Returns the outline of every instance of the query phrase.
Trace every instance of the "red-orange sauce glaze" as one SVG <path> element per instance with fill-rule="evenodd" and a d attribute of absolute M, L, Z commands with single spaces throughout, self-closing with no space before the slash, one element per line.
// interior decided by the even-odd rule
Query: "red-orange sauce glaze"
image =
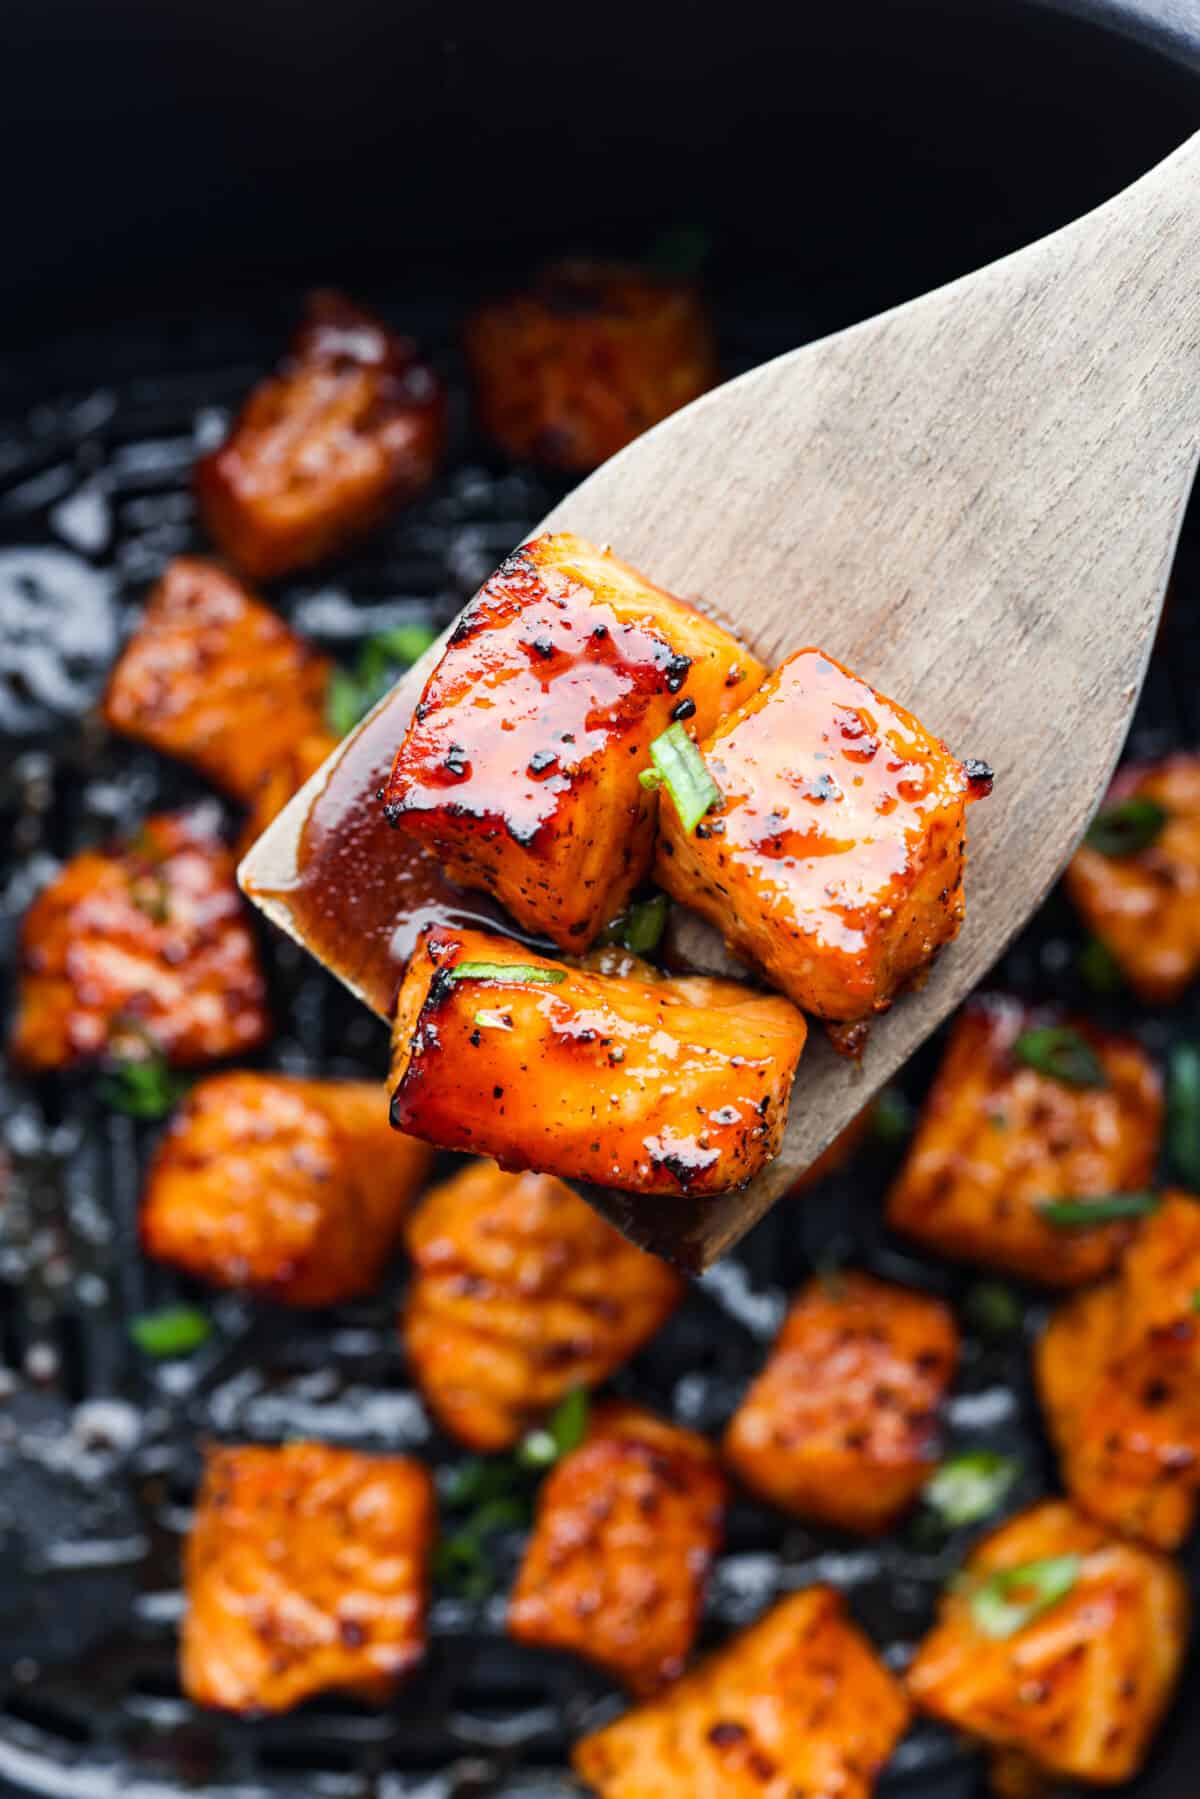
<path fill-rule="evenodd" d="M 513 931 L 497 907 L 481 894 L 466 893 L 445 878 L 436 854 L 388 827 L 381 798 L 397 742 L 410 713 L 413 693 L 403 682 L 380 712 L 346 746 L 310 808 L 299 840 L 296 877 L 285 887 L 270 889 L 250 884 L 250 891 L 285 904 L 300 938 L 330 968 L 353 986 L 380 1016 L 391 1016 L 399 982 L 422 929 L 431 923 Z"/>
<path fill-rule="evenodd" d="M 703 735 L 756 687 L 766 671 L 728 632 L 608 553 L 567 532 L 540 537 L 507 559 L 465 613 L 427 683 L 399 749 L 385 795 L 389 816 L 409 834 L 436 846 L 451 878 L 488 891 L 528 930 L 543 932 L 564 949 L 581 951 L 619 910 L 652 861 L 657 800 L 637 779 L 650 765 L 650 744 L 677 719 Z"/>
<path fill-rule="evenodd" d="M 641 1193 L 704 1195 L 742 1186 L 778 1153 L 786 1122 L 792 1078 L 805 1038 L 805 1021 L 787 1000 L 718 980 L 603 975 L 540 957 L 503 938 L 470 931 L 435 930 L 425 935 L 409 966 L 398 998 L 393 1038 L 391 1119 L 397 1128 L 442 1146 L 488 1154 L 509 1170 L 528 1168 Z"/>
<path fill-rule="evenodd" d="M 807 1011 L 832 1020 L 860 1020 L 888 1007 L 896 994 L 958 930 L 964 912 L 965 804 L 991 789 L 987 765 L 961 762 L 911 714 L 822 652 L 811 648 L 796 652 L 699 747 L 722 798 L 692 833 L 685 830 L 669 797 L 662 802 L 656 879 L 675 896 L 715 922 L 735 954 L 755 960 L 771 981 Z"/>

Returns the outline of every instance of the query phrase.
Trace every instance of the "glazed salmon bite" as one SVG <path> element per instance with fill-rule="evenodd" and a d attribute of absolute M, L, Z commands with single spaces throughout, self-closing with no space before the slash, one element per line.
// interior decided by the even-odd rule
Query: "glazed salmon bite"
<path fill-rule="evenodd" d="M 411 341 L 389 330 L 381 320 L 334 291 L 310 295 L 303 321 L 279 370 L 253 389 L 225 442 L 195 466 L 196 501 L 209 531 L 230 560 L 251 579 L 271 579 L 335 554 L 373 529 L 431 482 L 444 449 L 447 404 L 442 384 Z"/>
<path fill-rule="evenodd" d="M 658 800 L 638 778 L 650 766 L 652 742 L 676 720 L 703 736 L 756 689 L 766 670 L 731 634 L 608 553 L 570 534 L 555 534 L 527 544 L 499 568 L 467 609 L 428 681 L 398 751 L 384 797 L 390 822 L 436 848 L 452 881 L 491 892 L 525 928 L 579 953 L 614 916 L 651 867 Z"/>
<path fill-rule="evenodd" d="M 742 707 L 711 734 L 694 720 L 704 766 L 720 794 L 705 818 L 692 829 L 664 795 L 655 878 L 673 896 L 713 921 L 734 953 L 755 961 L 771 981 L 807 1011 L 835 1021 L 861 1020 L 890 1006 L 896 995 L 958 931 L 964 913 L 965 807 L 991 788 L 987 765 L 959 761 L 911 715 L 817 648 L 794 653 Z"/>
<path fill-rule="evenodd" d="M 725 981 L 602 975 L 538 957 L 507 939 L 441 927 L 428 932 L 410 962 L 399 994 L 393 1037 L 393 1125 L 439 1145 L 489 1155 L 509 1169 L 527 1168 L 644 1193 L 716 1194 L 745 1183 L 778 1152 L 786 1120 L 792 1076 L 805 1040 L 805 1021 L 790 1003 Z"/>
<path fill-rule="evenodd" d="M 296 741 L 324 732 L 324 704 L 331 663 L 291 630 L 283 619 L 217 565 L 198 558 L 180 557 L 171 562 L 152 592 L 142 618 L 111 675 L 104 699 L 104 718 L 112 728 L 191 764 L 223 791 L 245 804 L 255 803 L 264 780 L 291 755 Z M 325 755 L 337 741 L 328 734 L 321 736 Z"/>

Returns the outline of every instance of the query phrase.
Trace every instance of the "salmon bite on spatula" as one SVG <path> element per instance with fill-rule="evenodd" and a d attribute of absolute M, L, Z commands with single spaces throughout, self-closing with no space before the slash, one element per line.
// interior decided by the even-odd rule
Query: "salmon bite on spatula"
<path fill-rule="evenodd" d="M 1109 780 L 1142 680 L 1200 444 L 1199 310 L 1194 261 L 1200 137 L 1104 208 L 1000 263 L 763 366 L 684 407 L 611 458 L 542 521 L 536 537 L 277 819 L 243 864 L 242 879 L 266 911 L 363 990 L 359 896 L 375 875 L 359 868 L 340 893 L 329 806 L 310 835 L 307 820 L 328 793 L 343 820 L 391 817 L 433 846 L 446 873 L 507 906 L 517 930 L 563 951 L 562 986 L 522 1005 L 523 1056 L 482 1035 L 474 1075 L 456 1038 L 454 1085 L 418 1080 L 446 1054 L 425 1016 L 414 1058 L 407 1015 L 396 1035 L 401 1126 L 600 1186 L 589 1198 L 637 1242 L 695 1267 L 713 1262 L 781 1195 L 981 978 L 1069 860 Z M 633 900 L 650 869 L 658 833 L 660 881 L 703 910 L 789 999 L 739 996 L 715 1009 L 724 1053 L 735 1021 L 796 1000 L 827 1021 L 857 1067 L 818 1040 L 809 1047 L 784 1134 L 684 1117 L 694 1038 L 646 1062 L 640 1087 L 588 1065 L 594 1006 L 570 962 Z M 990 777 L 968 754 L 997 767 L 996 794 L 971 812 L 964 915 L 962 817 Z M 405 1004 L 425 1014 L 433 973 L 417 949 Z M 612 974 L 601 1010 L 618 1015 L 641 976 Z M 793 1067 L 800 1038 L 780 1024 L 775 1075 Z M 736 1132 L 739 1152 L 708 1157 L 702 1133 Z M 695 1143 L 697 1155 L 678 1159 L 654 1118 Z M 564 1061 L 559 1005 L 574 1014 L 573 1063 Z M 572 1150 L 549 1119 L 570 1095 Z M 379 892 L 388 893 L 386 831 L 378 832 Z M 411 918 L 396 917 L 388 939 L 412 944 Z M 320 866 L 319 908 L 304 877 Z M 419 921 L 457 929 L 461 914 Z"/>

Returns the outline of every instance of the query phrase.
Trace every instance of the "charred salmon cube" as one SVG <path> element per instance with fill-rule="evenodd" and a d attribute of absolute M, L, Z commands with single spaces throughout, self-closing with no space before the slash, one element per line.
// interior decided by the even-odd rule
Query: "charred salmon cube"
<path fill-rule="evenodd" d="M 701 1437 L 627 1404 L 611 1403 L 596 1410 L 584 1443 L 560 1461 L 542 1488 L 534 1529 L 509 1606 L 509 1633 L 524 1643 L 572 1651 L 596 1663 L 639 1696 L 650 1695 L 680 1675 L 698 1629 L 705 1577 L 720 1543 L 726 1486 L 711 1446 Z"/>
<path fill-rule="evenodd" d="M 436 848 L 452 881 L 491 892 L 526 929 L 580 952 L 620 910 L 652 862 L 657 797 L 638 778 L 651 765 L 650 746 L 676 719 L 706 731 L 758 685 L 765 671 L 730 634 L 608 553 L 561 532 L 532 541 L 506 561 L 470 604 L 427 683 L 395 758 L 384 800 L 390 821 Z"/>
<path fill-rule="evenodd" d="M 265 987 L 247 914 L 235 883 L 232 858 L 217 834 L 215 817 L 207 807 L 150 818 L 133 840 L 109 848 L 85 851 L 71 860 L 33 902 L 21 925 L 18 967 L 18 1010 L 10 1048 L 14 1061 L 31 1071 L 61 1068 L 111 1055 L 125 1058 L 156 1050 L 181 1067 L 247 1052 L 269 1036 Z"/>
<path fill-rule="evenodd" d="M 1188 1605 L 1184 1579 L 1172 1562 L 1152 1551 L 1113 1538 L 1067 1502 L 1048 1501 L 1024 1512 L 987 1537 L 973 1552 L 943 1600 L 936 1627 L 920 1646 L 908 1673 L 908 1688 L 918 1708 L 998 1748 L 1020 1751 L 1047 1773 L 1106 1784 L 1120 1783 L 1137 1772 L 1176 1681 L 1187 1635 Z"/>
<path fill-rule="evenodd" d="M 1178 753 L 1156 764 L 1126 769 L 1118 777 L 1088 836 L 1068 867 L 1065 878 L 1068 894 L 1085 922 L 1110 951 L 1132 987 L 1147 1004 L 1173 1003 L 1200 973 L 1200 753 Z"/>
<path fill-rule="evenodd" d="M 189 763 L 227 794 L 247 805 L 254 800 L 264 780 L 288 758 L 296 741 L 317 733 L 329 750 L 335 741 L 324 729 L 324 704 L 331 663 L 290 630 L 283 620 L 216 565 L 193 557 L 173 560 L 152 593 L 144 615 L 110 677 L 103 712 L 110 727 Z"/>
<path fill-rule="evenodd" d="M 442 455 L 446 430 L 446 401 L 441 382 L 410 340 L 393 332 L 378 318 L 337 293 L 319 292 L 310 298 L 304 320 L 281 367 L 252 391 L 225 442 L 196 465 L 195 488 L 201 514 L 216 543 L 242 573 L 253 579 L 270 579 L 323 560 L 371 531 L 430 484 Z"/>
<path fill-rule="evenodd" d="M 681 814 L 668 789 L 662 798 L 656 881 L 716 925 L 734 954 L 752 960 L 803 1009 L 832 1021 L 857 1021 L 886 1009 L 904 986 L 957 934 L 963 916 L 966 804 L 991 781 L 985 766 L 961 763 L 909 713 L 818 649 L 797 651 L 731 716 L 710 733 L 696 720 L 700 764 L 719 794 L 699 824 Z"/>
<path fill-rule="evenodd" d="M 1036 1374 L 1051 1433 L 1059 1450 L 1064 1484 L 1077 1503 L 1092 1516 L 1122 1533 L 1167 1549 L 1177 1547 L 1193 1526 L 1200 1490 L 1200 1202 L 1175 1192 L 1144 1222 L 1115 1279 L 1067 1301 L 1054 1316 L 1038 1344 Z"/>
<path fill-rule="evenodd" d="M 718 379 L 713 333 L 702 301 L 693 284 L 616 264 L 573 260 L 548 266 L 531 288 L 482 306 L 468 323 L 464 340 L 483 430 L 514 458 L 574 471 L 591 470 L 652 425 L 709 389 Z"/>
<path fill-rule="evenodd" d="M 664 1323 L 682 1298 L 683 1281 L 666 1263 L 634 1247 L 567 1186 L 550 1175 L 505 1173 L 488 1161 L 473 1163 L 434 1190 L 410 1218 L 405 1238 L 414 1269 L 402 1325 L 408 1360 L 430 1408 L 447 1431 L 476 1450 L 493 1451 L 509 1447 L 573 1389 L 597 1386 L 634 1354 Z"/>
<path fill-rule="evenodd" d="M 886 1200 L 888 1223 L 940 1254 L 1000 1269 L 1049 1286 L 1074 1287 L 1111 1269 L 1133 1230 L 1129 1218 L 1074 1223 L 1064 1207 L 1072 1202 L 1144 1190 L 1153 1175 L 1162 1117 L 1161 1083 L 1153 1063 L 1136 1042 L 1077 1021 L 1051 1024 L 1015 1001 L 993 996 L 967 1007 L 957 1021 L 905 1162 Z"/>
<path fill-rule="evenodd" d="M 573 1756 L 575 1769 L 601 1799 L 790 1799 L 800 1794 L 819 1799 L 870 1799 L 877 1778 L 906 1727 L 910 1710 L 901 1688 L 848 1616 L 840 1595 L 828 1586 L 813 1586 L 786 1598 L 666 1691 L 577 1743 Z"/>
<path fill-rule="evenodd" d="M 724 1443 L 724 1457 L 751 1490 L 795 1514 L 863 1533 L 883 1530 L 914 1501 L 936 1463 L 938 1410 L 957 1364 L 957 1332 L 950 1308 L 932 1298 L 853 1271 L 816 1279 L 806 1287 L 792 1307 L 768 1361 L 730 1423 Z"/>
<path fill-rule="evenodd" d="M 401 1237 L 405 1215 L 432 1161 L 428 1146 L 390 1130 L 386 1089 L 371 1082 L 309 1080 L 282 1075 L 241 1072 L 210 1077 L 194 1087 L 173 1120 L 152 1161 L 142 1211 L 142 1240 L 148 1253 L 218 1285 L 248 1289 L 289 1305 L 313 1307 L 334 1303 L 374 1289 Z"/>
<path fill-rule="evenodd" d="M 527 1168 L 637 1192 L 699 1195 L 722 1192 L 745 1183 L 778 1152 L 786 1122 L 791 1082 L 805 1037 L 804 1020 L 786 1000 L 708 978 L 654 979 L 599 974 L 533 955 L 509 939 L 435 926 L 412 955 L 400 990 L 393 1033 L 392 1121 L 396 1128 L 439 1145 L 488 1155 L 511 1171 Z"/>
<path fill-rule="evenodd" d="M 184 1691 L 197 1704 L 245 1714 L 282 1712 L 317 1694 L 336 1689 L 370 1703 L 384 1703 L 424 1652 L 428 1557 L 436 1525 L 432 1483 L 426 1469 L 408 1457 L 367 1455 L 313 1442 L 291 1442 L 281 1447 L 235 1446 L 210 1448 L 183 1563 L 187 1609 L 182 1629 L 181 1674 Z"/>

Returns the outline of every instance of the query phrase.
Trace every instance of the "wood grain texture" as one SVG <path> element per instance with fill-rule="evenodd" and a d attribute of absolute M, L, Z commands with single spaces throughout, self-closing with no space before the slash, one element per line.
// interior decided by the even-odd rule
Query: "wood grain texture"
<path fill-rule="evenodd" d="M 877 1022 L 858 1069 L 813 1040 L 800 1065 L 784 1153 L 750 1188 L 705 1202 L 588 1194 L 633 1239 L 695 1268 L 707 1265 L 735 1242 L 981 977 L 1055 880 L 1107 785 L 1144 675 L 1200 442 L 1200 135 L 1108 205 L 1011 257 L 883 315 L 770 362 L 680 411 L 602 466 L 538 527 L 572 530 L 597 540 L 738 630 L 769 664 L 802 645 L 817 644 L 912 710 L 957 753 L 992 763 L 996 791 L 970 813 L 966 926 L 921 987 Z M 299 832 L 325 771 L 317 773 L 242 863 L 243 886 L 287 930 Z M 385 702 L 400 731 L 440 647 L 436 645 Z"/>

